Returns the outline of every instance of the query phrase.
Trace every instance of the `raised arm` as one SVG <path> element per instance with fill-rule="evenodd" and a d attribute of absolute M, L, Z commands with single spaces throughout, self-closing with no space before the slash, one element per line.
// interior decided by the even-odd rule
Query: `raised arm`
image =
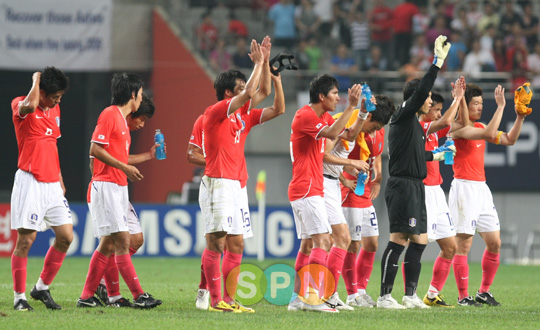
<path fill-rule="evenodd" d="M 464 98 L 465 86 L 465 82 L 464 77 L 460 77 L 455 83 L 452 83 L 453 90 L 452 93 L 454 98 L 451 106 L 447 109 L 442 117 L 431 124 L 426 134 L 429 135 L 451 125 L 451 124 L 456 125 L 458 123 L 454 123 L 454 119 L 456 116 L 457 109 L 458 109 L 462 99 Z"/>
<path fill-rule="evenodd" d="M 256 40 L 252 40 L 251 45 L 251 52 L 249 56 L 254 64 L 253 72 L 250 77 L 246 83 L 245 88 L 237 95 L 232 98 L 231 103 L 229 107 L 228 115 L 233 113 L 251 99 L 252 99 L 257 92 L 264 64 L 264 57 L 263 52 L 261 49 L 261 45 L 256 42 Z"/>
<path fill-rule="evenodd" d="M 261 76 L 259 85 L 255 93 L 252 98 L 251 108 L 254 108 L 267 97 L 270 95 L 272 82 L 270 69 L 269 60 L 271 49 L 270 37 L 266 36 L 261 44 L 261 50 L 263 54 L 263 60 Z"/>
<path fill-rule="evenodd" d="M 268 121 L 285 113 L 285 104 L 284 93 L 281 78 L 281 74 L 280 76 L 279 72 L 277 76 L 270 74 L 274 87 L 274 93 L 275 93 L 273 105 L 264 109 L 261 121 L 261 123 Z"/>
<path fill-rule="evenodd" d="M 365 105 L 365 101 L 366 100 L 362 99 L 361 104 L 360 111 L 359 109 L 358 117 L 351 127 L 347 130 L 345 130 L 341 136 L 341 138 L 342 138 L 349 141 L 355 141 L 363 126 L 368 115 L 369 115 L 366 109 Z M 375 103 L 376 105 L 376 101 L 374 96 L 372 96 L 371 101 Z"/>
<path fill-rule="evenodd" d="M 33 113 L 39 104 L 40 95 L 40 91 L 39 87 L 40 83 L 41 72 L 35 72 L 32 77 L 32 86 L 28 94 L 24 100 L 20 102 L 19 109 L 19 115 L 23 116 L 29 113 Z"/>
<path fill-rule="evenodd" d="M 120 161 L 115 158 L 100 144 L 92 142 L 90 149 L 90 155 L 94 157 L 107 165 L 108 165 L 123 171 L 131 181 L 137 181 L 142 180 L 143 176 L 136 167 L 124 163 Z"/>

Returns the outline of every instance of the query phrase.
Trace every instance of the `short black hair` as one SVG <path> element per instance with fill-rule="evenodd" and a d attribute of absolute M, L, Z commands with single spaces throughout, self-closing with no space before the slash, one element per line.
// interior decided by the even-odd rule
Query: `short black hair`
<path fill-rule="evenodd" d="M 111 86 L 111 93 L 112 95 L 111 104 L 114 105 L 122 106 L 128 103 L 134 93 L 136 97 L 139 91 L 143 86 L 142 78 L 138 75 L 133 73 L 117 73 L 113 75 Z"/>
<path fill-rule="evenodd" d="M 214 82 L 214 88 L 216 91 L 216 96 L 218 101 L 224 100 L 226 90 L 233 92 L 236 85 L 236 81 L 239 79 L 244 82 L 247 82 L 246 76 L 240 71 L 232 69 L 221 73 L 219 73 Z"/>
<path fill-rule="evenodd" d="M 154 114 L 155 110 L 155 106 L 151 98 L 150 98 L 145 94 L 143 92 L 142 101 L 137 111 L 131 113 L 132 118 L 138 118 L 136 117 L 146 116 L 147 118 L 151 118 Z"/>
<path fill-rule="evenodd" d="M 389 121 L 395 110 L 395 105 L 391 99 L 384 95 L 375 95 L 376 103 L 377 101 L 376 109 L 371 112 L 370 122 L 376 122 L 380 123 L 385 126 Z"/>
<path fill-rule="evenodd" d="M 420 82 L 420 79 L 416 78 L 407 82 L 403 90 L 403 97 L 405 101 L 409 99 L 417 88 Z"/>
<path fill-rule="evenodd" d="M 435 103 L 439 103 L 443 104 L 444 103 L 444 99 L 442 95 L 438 93 L 432 91 L 431 98 L 434 104 Z"/>
<path fill-rule="evenodd" d="M 483 91 L 482 88 L 477 85 L 473 83 L 467 83 L 464 97 L 465 96 L 466 103 L 469 104 L 473 97 L 481 96 L 483 95 Z"/>
<path fill-rule="evenodd" d="M 315 104 L 319 103 L 319 94 L 327 95 L 334 87 L 339 89 L 339 83 L 336 78 L 328 74 L 319 74 L 310 81 L 310 86 L 309 90 L 310 102 L 311 104 Z"/>
<path fill-rule="evenodd" d="M 69 79 L 64 72 L 58 69 L 53 66 L 50 66 L 45 68 L 41 71 L 40 82 L 39 86 L 40 90 L 44 90 L 45 94 L 48 95 L 54 94 L 60 91 L 66 91 L 69 87 Z"/>

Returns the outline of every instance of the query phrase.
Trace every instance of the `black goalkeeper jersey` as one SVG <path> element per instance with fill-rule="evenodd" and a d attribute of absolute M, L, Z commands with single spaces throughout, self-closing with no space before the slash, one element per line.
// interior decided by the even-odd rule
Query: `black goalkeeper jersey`
<path fill-rule="evenodd" d="M 420 82 L 412 96 L 397 108 L 390 121 L 390 130 L 388 139 L 389 155 L 389 172 L 390 176 L 406 177 L 414 179 L 423 180 L 427 175 L 427 170 L 426 161 L 433 161 L 433 154 L 429 151 L 425 152 L 425 135 L 421 126 L 417 118 L 416 114 L 425 102 L 433 86 L 439 70 L 438 66 L 432 65 Z"/>

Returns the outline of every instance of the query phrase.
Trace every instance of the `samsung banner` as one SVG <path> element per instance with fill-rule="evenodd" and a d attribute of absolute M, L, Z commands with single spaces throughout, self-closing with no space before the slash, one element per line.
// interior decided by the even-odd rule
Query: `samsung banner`
<path fill-rule="evenodd" d="M 83 70 L 88 71 L 104 71 L 110 69 L 110 45 L 112 0 L 56 0 L 52 6 L 50 1 L 34 0 L 0 0 L 0 67 L 5 69 L 30 70 L 40 69 L 46 66 L 56 66 L 67 71 Z"/>
<path fill-rule="evenodd" d="M 136 255 L 143 256 L 199 257 L 205 246 L 204 225 L 198 205 L 175 206 L 152 204 L 134 204 L 140 220 L 145 242 Z M 266 207 L 266 228 L 265 253 L 267 257 L 287 258 L 296 256 L 300 243 L 297 239 L 292 211 L 290 207 Z M 94 237 L 87 204 L 79 204 L 71 203 L 70 207 L 72 212 L 74 228 L 74 238 L 67 255 L 82 256 L 91 256 L 97 246 L 98 241 Z M 0 204 L 0 257 L 9 257 L 14 248 L 17 236 L 16 231 L 10 230 L 10 209 L 9 204 Z M 51 230 L 39 233 L 30 251 L 30 256 L 44 256 L 54 239 L 54 234 Z M 256 236 L 245 240 L 245 257 L 256 257 L 257 251 Z M 251 211 L 252 228 L 256 233 L 260 225 L 258 221 L 257 212 Z"/>

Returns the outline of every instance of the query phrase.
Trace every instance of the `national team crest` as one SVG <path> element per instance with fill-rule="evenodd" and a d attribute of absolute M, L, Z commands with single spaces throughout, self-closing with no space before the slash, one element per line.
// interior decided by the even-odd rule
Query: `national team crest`
<path fill-rule="evenodd" d="M 412 227 L 416 227 L 417 221 L 415 218 L 410 218 L 409 221 L 409 226 Z"/>

